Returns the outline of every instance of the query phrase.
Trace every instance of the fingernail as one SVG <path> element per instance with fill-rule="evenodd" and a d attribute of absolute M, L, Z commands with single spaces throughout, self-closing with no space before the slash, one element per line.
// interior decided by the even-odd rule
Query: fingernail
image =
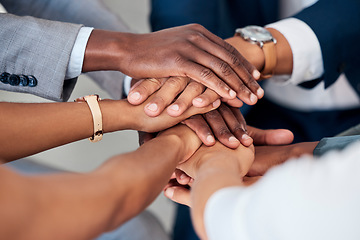
<path fill-rule="evenodd" d="M 252 76 L 253 74 L 253 76 L 256 80 L 260 78 L 260 72 L 258 70 L 254 70 Z"/>
<path fill-rule="evenodd" d="M 178 104 L 174 104 L 170 106 L 170 109 L 174 111 L 179 111 L 180 109 Z"/>
<path fill-rule="evenodd" d="M 135 93 L 131 93 L 129 97 L 134 100 L 140 100 L 141 96 L 139 92 L 133 92 Z"/>
<path fill-rule="evenodd" d="M 229 93 L 230 97 L 235 98 L 236 96 L 236 92 L 234 90 L 230 90 Z"/>
<path fill-rule="evenodd" d="M 262 98 L 264 95 L 264 90 L 261 88 L 260 87 L 257 91 L 257 96 L 258 98 Z"/>
<path fill-rule="evenodd" d="M 165 191 L 165 195 L 169 198 L 173 198 L 174 193 L 174 189 L 170 188 L 167 188 Z"/>
<path fill-rule="evenodd" d="M 215 143 L 215 139 L 212 135 L 208 135 L 210 136 L 207 136 L 206 140 L 209 142 L 213 143 L 214 141 Z"/>
<path fill-rule="evenodd" d="M 186 175 L 185 174 L 181 174 L 180 177 L 180 179 L 182 179 L 186 178 Z"/>
<path fill-rule="evenodd" d="M 238 139 L 233 136 L 231 136 L 230 138 L 229 136 L 229 141 L 232 142 L 239 142 Z"/>
<path fill-rule="evenodd" d="M 220 99 L 218 99 L 214 102 L 213 103 L 213 107 L 215 108 L 219 107 L 221 103 Z"/>
<path fill-rule="evenodd" d="M 250 98 L 250 102 L 252 103 L 256 103 L 258 99 L 255 94 L 251 93 Z"/>
<path fill-rule="evenodd" d="M 203 99 L 201 98 L 195 98 L 194 100 L 200 103 L 204 102 L 203 101 Z"/>
<path fill-rule="evenodd" d="M 247 140 L 252 138 L 246 134 L 243 134 L 242 137 L 243 140 Z"/>
<path fill-rule="evenodd" d="M 151 105 L 150 103 L 147 107 L 148 110 L 149 108 L 149 110 L 154 112 L 157 111 L 158 107 L 157 104 L 153 103 Z"/>

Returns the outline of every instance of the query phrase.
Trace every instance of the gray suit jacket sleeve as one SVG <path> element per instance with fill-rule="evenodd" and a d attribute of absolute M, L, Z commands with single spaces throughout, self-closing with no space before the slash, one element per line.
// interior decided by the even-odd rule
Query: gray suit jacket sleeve
<path fill-rule="evenodd" d="M 102 0 L 60 0 L 62 1 L 54 0 L 0 0 L 8 12 L 21 16 L 28 15 L 46 19 L 79 24 L 100 29 L 123 32 L 129 32 L 130 30 L 128 26 L 115 14 L 109 10 Z M 112 71 L 99 71 L 86 74 L 110 94 L 113 98 L 117 99 L 121 98 L 124 75 L 123 73 Z M 71 92 L 73 83 L 69 83 L 69 88 L 64 88 L 65 92 Z M 68 80 L 64 82 L 66 87 Z"/>
<path fill-rule="evenodd" d="M 75 80 L 68 80 L 64 82 L 65 75 L 72 49 L 81 25 L 51 21 L 30 17 L 21 17 L 10 14 L 0 14 L 0 46 L 2 46 L 0 53 L 0 73 L 6 72 L 10 74 L 16 74 L 31 75 L 35 76 L 38 82 L 37 86 L 33 87 L 23 86 L 11 86 L 7 84 L 0 83 L 0 88 L 4 90 L 29 93 L 53 100 L 67 100 L 71 91 L 75 84 Z"/>

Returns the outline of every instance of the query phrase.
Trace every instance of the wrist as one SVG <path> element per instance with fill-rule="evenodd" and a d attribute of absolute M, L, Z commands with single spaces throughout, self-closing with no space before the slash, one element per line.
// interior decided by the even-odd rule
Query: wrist
<path fill-rule="evenodd" d="M 244 40 L 241 36 L 235 36 L 224 40 L 230 44 L 242 55 L 252 64 L 260 71 L 264 68 L 265 61 L 265 57 L 263 52 L 259 46 L 257 45 Z"/>
<path fill-rule="evenodd" d="M 292 51 L 290 45 L 285 37 L 278 30 L 271 28 L 266 28 L 272 35 L 277 41 L 277 42 L 276 46 L 275 44 L 276 52 L 277 63 L 274 70 L 274 73 L 278 75 L 281 74 L 290 74 L 292 73 L 293 63 L 293 58 Z"/>
<path fill-rule="evenodd" d="M 134 121 L 133 112 L 130 107 L 126 100 L 114 100 L 106 99 L 99 102 L 100 107 L 103 117 L 103 128 L 104 132 L 111 132 L 123 130 L 135 130 L 139 127 L 136 126 L 137 122 L 138 121 Z"/>
<path fill-rule="evenodd" d="M 87 44 L 84 57 L 83 67 L 82 71 L 85 72 L 107 70 L 121 71 L 121 66 L 125 60 L 126 54 L 125 50 L 129 44 L 127 43 L 129 42 L 128 37 L 129 33 L 121 33 L 102 30 L 97 29 L 92 31 Z"/>

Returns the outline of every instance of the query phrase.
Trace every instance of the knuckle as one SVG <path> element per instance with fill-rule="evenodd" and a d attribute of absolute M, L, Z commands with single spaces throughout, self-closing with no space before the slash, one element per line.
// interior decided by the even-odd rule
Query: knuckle
<path fill-rule="evenodd" d="M 234 130 L 232 130 L 234 134 L 240 133 L 244 133 L 245 132 L 241 125 L 240 124 L 236 124 L 236 126 L 232 129 Z"/>
<path fill-rule="evenodd" d="M 200 33 L 198 32 L 193 32 L 189 34 L 187 39 L 192 42 L 198 42 L 202 39 L 203 39 L 204 36 Z"/>
<path fill-rule="evenodd" d="M 205 86 L 200 83 L 194 82 L 196 81 L 191 81 L 188 85 L 189 90 L 193 92 L 200 93 L 203 91 L 204 87 Z"/>
<path fill-rule="evenodd" d="M 188 25 L 191 29 L 198 30 L 202 30 L 204 28 L 201 24 L 195 23 L 190 24 Z"/>
<path fill-rule="evenodd" d="M 214 75 L 214 74 L 210 69 L 206 68 L 202 69 L 200 73 L 200 77 L 205 80 L 209 80 L 208 79 L 213 77 Z"/>
<path fill-rule="evenodd" d="M 144 81 L 147 81 L 149 83 L 151 84 L 149 85 L 155 85 L 153 86 L 160 87 L 162 85 L 161 80 L 160 80 L 156 78 L 149 78 Z M 144 84 L 143 86 L 146 88 L 147 85 Z"/>
<path fill-rule="evenodd" d="M 221 61 L 216 65 L 218 65 L 222 73 L 226 76 L 230 75 L 232 73 L 232 69 L 231 69 L 230 65 L 223 61 Z"/>
<path fill-rule="evenodd" d="M 184 84 L 182 82 L 184 81 L 182 80 L 178 77 L 172 77 L 168 79 L 166 83 L 168 86 L 174 89 L 178 89 L 182 87 L 181 86 Z"/>
<path fill-rule="evenodd" d="M 229 129 L 225 126 L 223 126 L 219 128 L 218 133 L 219 137 L 229 136 L 227 135 L 231 134 Z"/>
<path fill-rule="evenodd" d="M 219 115 L 218 116 L 218 112 L 216 110 L 212 110 L 214 111 L 211 111 L 205 114 L 206 118 L 211 121 L 212 120 L 217 120 Z"/>
<path fill-rule="evenodd" d="M 242 66 L 242 62 L 238 59 L 239 58 L 235 56 L 237 55 L 231 54 L 230 56 L 230 60 L 233 66 L 236 67 L 240 67 Z"/>

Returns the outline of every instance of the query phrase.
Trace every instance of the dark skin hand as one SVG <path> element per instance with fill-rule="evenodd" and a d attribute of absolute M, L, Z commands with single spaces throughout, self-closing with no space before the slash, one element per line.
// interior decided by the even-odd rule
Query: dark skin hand
<path fill-rule="evenodd" d="M 305 142 L 301 143 L 294 144 L 281 146 L 259 146 L 255 147 L 255 158 L 254 162 L 249 171 L 246 175 L 251 177 L 264 175 L 269 169 L 280 164 L 281 164 L 290 159 L 299 157 L 304 154 L 312 155 L 315 148 L 318 142 Z"/>
<path fill-rule="evenodd" d="M 215 144 L 215 137 L 224 145 L 230 148 L 237 148 L 241 143 L 245 146 L 250 146 L 253 142 L 252 138 L 247 134 L 246 129 L 246 123 L 239 109 L 227 106 L 226 104 L 222 103 L 218 110 L 214 111 L 214 110 L 202 115 L 198 114 L 190 117 L 181 123 L 185 124 L 195 132 L 201 140 L 206 146 L 211 146 Z M 140 145 L 147 141 L 151 139 L 156 135 L 148 133 L 139 132 L 139 141 Z"/>
<path fill-rule="evenodd" d="M 117 70 L 137 79 L 153 77 L 158 78 L 174 76 L 178 76 L 189 77 L 199 82 L 212 89 L 222 97 L 229 99 L 233 99 L 237 96 L 244 99 L 249 99 L 252 92 L 256 94 L 260 87 L 256 81 L 260 75 L 256 68 L 246 61 L 238 52 L 235 48 L 220 38 L 214 35 L 198 24 L 192 24 L 183 26 L 145 34 L 140 34 L 113 32 L 101 30 L 94 30 L 90 36 L 85 53 L 83 72 L 102 70 Z"/>

